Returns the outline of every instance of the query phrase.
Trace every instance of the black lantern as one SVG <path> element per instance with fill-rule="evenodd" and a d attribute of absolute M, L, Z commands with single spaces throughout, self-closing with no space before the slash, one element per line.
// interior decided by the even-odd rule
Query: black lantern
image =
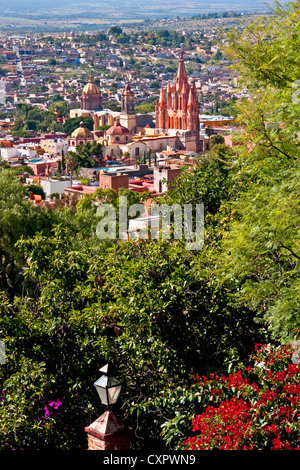
<path fill-rule="evenodd" d="M 121 390 L 122 385 L 116 378 L 112 376 L 112 372 L 111 367 L 107 364 L 99 370 L 104 374 L 94 383 L 94 385 L 99 395 L 101 402 L 109 408 L 111 404 L 114 405 L 117 401 L 119 397 Z"/>

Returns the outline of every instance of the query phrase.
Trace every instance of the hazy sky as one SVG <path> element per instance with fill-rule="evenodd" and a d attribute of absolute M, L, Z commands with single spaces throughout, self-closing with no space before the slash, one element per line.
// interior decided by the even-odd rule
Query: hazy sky
<path fill-rule="evenodd" d="M 107 7 L 108 5 L 121 7 L 130 4 L 131 6 L 140 4 L 142 9 L 148 6 L 146 1 L 140 2 L 132 0 L 108 0 L 87 0 L 83 2 L 79 0 L 10 0 L 8 1 L 0 0 L 0 14 L 11 11 L 30 11 L 53 9 L 68 9 L 73 7 L 85 9 L 89 9 L 95 7 L 100 9 L 102 5 Z M 162 14 L 165 5 L 169 10 L 173 5 L 175 11 L 177 6 L 181 10 L 186 6 L 200 11 L 204 9 L 218 11 L 220 12 L 232 9 L 242 11 L 248 10 L 252 11 L 255 9 L 266 10 L 266 3 L 272 5 L 274 0 L 269 1 L 262 0 L 178 0 L 152 0 L 148 5 L 151 7 L 160 7 Z M 286 3 L 282 0 L 280 0 L 280 3 Z"/>

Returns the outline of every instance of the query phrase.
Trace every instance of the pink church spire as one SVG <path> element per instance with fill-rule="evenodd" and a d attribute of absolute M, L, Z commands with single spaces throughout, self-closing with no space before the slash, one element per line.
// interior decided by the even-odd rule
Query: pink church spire
<path fill-rule="evenodd" d="M 183 52 L 181 51 L 178 68 L 177 70 L 176 83 L 176 87 L 177 91 L 181 91 L 184 82 L 187 82 L 187 77 L 186 72 L 183 55 Z"/>
<path fill-rule="evenodd" d="M 161 88 L 160 91 L 159 105 L 161 108 L 165 108 L 165 100 L 164 95 L 163 88 Z"/>

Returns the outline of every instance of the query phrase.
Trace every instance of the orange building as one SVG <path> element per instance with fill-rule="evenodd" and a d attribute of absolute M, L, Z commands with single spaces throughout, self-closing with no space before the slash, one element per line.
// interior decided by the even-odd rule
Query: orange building
<path fill-rule="evenodd" d="M 128 189 L 129 187 L 129 175 L 124 173 L 115 173 L 111 174 L 107 173 L 106 172 L 101 170 L 99 176 L 99 184 L 100 188 L 105 189 L 113 189 L 118 193 L 119 188 L 123 188 Z"/>

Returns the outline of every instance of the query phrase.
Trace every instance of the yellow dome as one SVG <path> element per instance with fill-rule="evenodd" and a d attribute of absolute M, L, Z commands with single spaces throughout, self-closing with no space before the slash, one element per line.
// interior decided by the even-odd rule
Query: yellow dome
<path fill-rule="evenodd" d="M 84 139 L 88 137 L 92 137 L 92 133 L 89 129 L 84 127 L 84 123 L 82 121 L 79 128 L 75 129 L 71 135 L 71 137 L 76 139 L 80 138 Z"/>
<path fill-rule="evenodd" d="M 88 95 L 97 94 L 101 94 L 101 90 L 100 89 L 94 82 L 93 76 L 91 75 L 89 79 L 89 82 L 85 85 L 83 89 L 82 94 Z"/>

